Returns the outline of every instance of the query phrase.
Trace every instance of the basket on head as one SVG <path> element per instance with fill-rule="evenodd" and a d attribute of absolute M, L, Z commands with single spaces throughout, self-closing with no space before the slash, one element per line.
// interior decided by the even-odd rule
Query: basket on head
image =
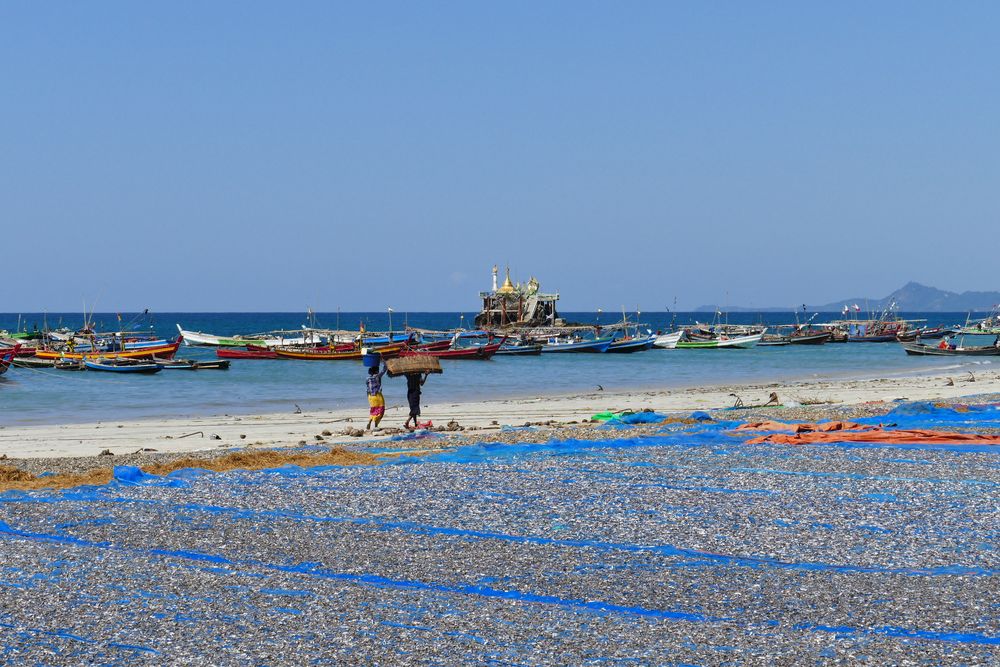
<path fill-rule="evenodd" d="M 430 355 L 412 355 L 414 356 L 399 357 L 386 360 L 389 377 L 394 377 L 411 373 L 441 373 L 443 372 L 438 358 Z"/>

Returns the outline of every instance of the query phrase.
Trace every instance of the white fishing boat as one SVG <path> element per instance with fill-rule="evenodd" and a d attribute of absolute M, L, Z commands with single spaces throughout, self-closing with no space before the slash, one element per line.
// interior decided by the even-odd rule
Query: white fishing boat
<path fill-rule="evenodd" d="M 307 330 L 301 335 L 291 335 L 299 332 L 278 332 L 248 335 L 220 336 L 208 333 L 188 330 L 183 329 L 179 323 L 177 327 L 186 345 L 193 346 L 222 347 L 244 347 L 248 345 L 271 348 L 284 346 L 307 345 L 315 345 L 324 343 L 326 339 L 318 334 Z"/>
<path fill-rule="evenodd" d="M 653 343 L 653 347 L 664 349 L 674 349 L 682 337 L 684 332 L 682 329 L 664 334 L 657 335 Z"/>
<path fill-rule="evenodd" d="M 761 340 L 766 331 L 766 327 L 762 332 L 751 335 L 737 336 L 731 336 L 724 334 L 709 340 L 681 340 L 677 342 L 675 347 L 678 349 L 708 349 L 731 348 L 751 348 L 756 346 Z"/>

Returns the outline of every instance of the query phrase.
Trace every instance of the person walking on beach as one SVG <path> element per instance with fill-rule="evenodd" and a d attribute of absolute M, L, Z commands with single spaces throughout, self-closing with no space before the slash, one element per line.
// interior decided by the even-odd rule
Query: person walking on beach
<path fill-rule="evenodd" d="M 373 424 L 376 431 L 379 427 L 379 424 L 385 413 L 385 403 L 382 391 L 382 378 L 386 372 L 386 367 L 383 361 L 381 372 L 377 366 L 370 367 L 368 370 L 368 376 L 366 380 L 366 387 L 370 410 L 370 417 L 365 430 L 372 430 Z"/>
<path fill-rule="evenodd" d="M 421 388 L 429 375 L 426 373 L 414 373 L 406 373 L 407 385 L 407 396 L 409 407 L 409 415 L 404 425 L 407 430 L 413 430 L 419 426 L 418 419 L 420 411 Z M 413 427 L 409 426 L 412 419 Z"/>

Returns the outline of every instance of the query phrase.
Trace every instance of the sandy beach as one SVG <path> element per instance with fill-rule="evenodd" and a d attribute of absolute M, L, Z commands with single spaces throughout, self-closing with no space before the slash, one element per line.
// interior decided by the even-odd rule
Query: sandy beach
<path fill-rule="evenodd" d="M 811 380 L 793 382 L 711 386 L 671 390 L 604 391 L 488 401 L 435 403 L 432 384 L 425 390 L 422 420 L 431 420 L 436 428 L 456 427 L 482 432 L 480 440 L 503 427 L 529 424 L 555 428 L 587 419 L 604 410 L 651 410 L 672 415 L 727 408 L 735 405 L 734 393 L 748 406 L 764 404 L 774 391 L 784 406 L 814 406 L 809 412 L 821 416 L 823 408 L 838 408 L 901 400 L 951 400 L 964 396 L 1000 392 L 1000 372 L 990 370 L 974 374 L 939 373 L 862 379 Z M 401 395 L 387 395 L 387 414 L 381 432 L 357 434 L 367 423 L 367 407 L 360 399 L 356 409 L 338 411 L 158 419 L 154 420 L 0 427 L 0 453 L 10 458 L 50 458 L 95 456 L 106 450 L 118 456 L 143 450 L 169 453 L 254 447 L 279 447 L 305 444 L 348 444 L 388 438 L 397 433 L 406 417 Z"/>

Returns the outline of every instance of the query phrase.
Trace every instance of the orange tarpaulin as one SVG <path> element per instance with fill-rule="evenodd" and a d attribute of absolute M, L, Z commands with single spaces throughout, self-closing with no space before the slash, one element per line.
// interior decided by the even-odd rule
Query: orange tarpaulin
<path fill-rule="evenodd" d="M 764 443 L 797 445 L 806 444 L 852 442 L 899 444 L 965 444 L 1000 445 L 1000 435 L 988 435 L 918 429 L 904 430 L 886 430 L 880 427 L 867 430 L 831 431 L 820 432 L 814 431 L 791 433 L 775 433 L 747 440 L 745 444 L 760 444 Z"/>
<path fill-rule="evenodd" d="M 750 422 L 738 426 L 733 430 L 776 431 L 788 431 L 794 433 L 819 432 L 825 432 L 855 430 L 869 430 L 876 427 L 849 422 L 843 422 L 837 421 L 818 424 L 810 423 L 791 424 L 774 421 L 763 421 L 761 422 Z"/>

